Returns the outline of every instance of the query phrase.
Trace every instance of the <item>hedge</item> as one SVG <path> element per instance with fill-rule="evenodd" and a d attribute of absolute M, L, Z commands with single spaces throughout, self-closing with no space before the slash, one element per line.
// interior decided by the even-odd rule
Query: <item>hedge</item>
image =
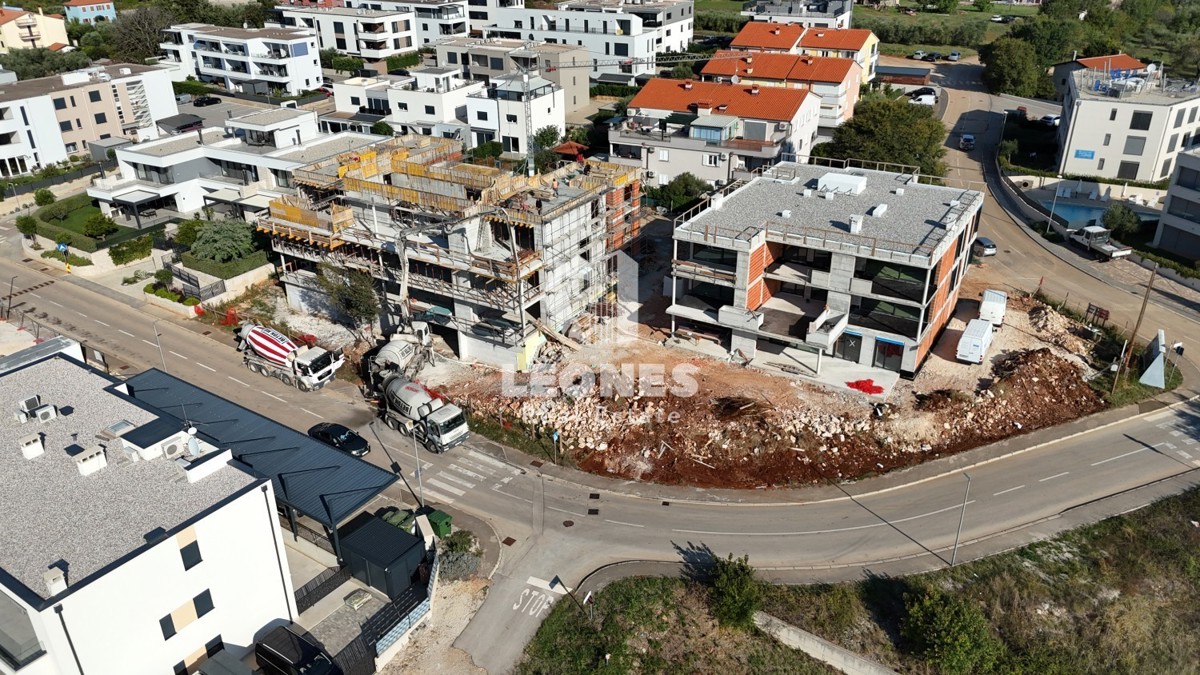
<path fill-rule="evenodd" d="M 616 84 L 599 84 L 591 87 L 589 93 L 590 97 L 604 96 L 623 97 L 636 95 L 640 90 L 641 87 Z"/>
<path fill-rule="evenodd" d="M 153 236 L 144 235 L 129 241 L 110 246 L 109 253 L 114 265 L 121 265 L 145 258 L 150 256 L 153 248 Z"/>
<path fill-rule="evenodd" d="M 209 86 L 197 81 L 186 80 L 184 81 L 176 81 L 172 83 L 175 94 L 190 94 L 196 96 L 210 94 L 216 92 L 217 90 Z"/>
<path fill-rule="evenodd" d="M 1062 181 L 1080 181 L 1111 185 L 1124 185 L 1148 189 L 1167 190 L 1171 178 L 1165 178 L 1159 181 L 1150 182 L 1140 181 L 1128 181 L 1120 179 L 1076 174 L 1062 174 Z M 1001 156 L 999 162 L 1001 169 L 1017 174 L 1050 178 L 1056 178 L 1060 175 L 1052 171 L 1040 170 L 1014 164 Z"/>
<path fill-rule="evenodd" d="M 259 267 L 268 263 L 267 251 L 257 251 L 243 258 L 225 263 L 220 263 L 197 257 L 190 252 L 181 253 L 181 261 L 186 268 L 223 279 L 229 279 Z"/>
<path fill-rule="evenodd" d="M 89 266 L 93 264 L 91 260 L 87 258 L 68 253 L 67 263 L 76 267 Z M 44 251 L 41 255 L 41 257 L 62 262 L 63 255 L 55 250 L 53 251 Z"/>

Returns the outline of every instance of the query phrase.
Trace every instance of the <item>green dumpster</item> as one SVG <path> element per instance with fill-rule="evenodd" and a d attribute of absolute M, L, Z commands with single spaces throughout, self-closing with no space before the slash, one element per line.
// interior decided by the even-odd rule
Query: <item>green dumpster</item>
<path fill-rule="evenodd" d="M 434 535 L 440 538 L 448 536 L 451 532 L 451 527 L 452 519 L 450 515 L 440 510 L 435 510 L 428 515 L 428 519 L 432 528 Z"/>

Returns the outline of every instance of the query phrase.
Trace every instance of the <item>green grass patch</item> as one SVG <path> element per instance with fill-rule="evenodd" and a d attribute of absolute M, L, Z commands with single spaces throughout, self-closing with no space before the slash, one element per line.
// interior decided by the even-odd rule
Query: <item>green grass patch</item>
<path fill-rule="evenodd" d="M 267 251 L 257 251 L 247 256 L 233 261 L 221 263 L 197 257 L 190 252 L 181 253 L 181 262 L 189 269 L 207 274 L 222 279 L 229 279 L 262 266 L 268 263 Z"/>
<path fill-rule="evenodd" d="M 927 52 L 939 52 L 945 55 L 952 51 L 959 51 L 962 58 L 978 55 L 978 50 L 974 48 L 948 45 L 880 43 L 880 53 L 889 56 L 907 58 L 919 50 Z M 927 62 L 913 60 L 910 67 L 919 67 L 934 68 L 936 64 Z M 953 63 L 944 60 L 937 63 Z"/>

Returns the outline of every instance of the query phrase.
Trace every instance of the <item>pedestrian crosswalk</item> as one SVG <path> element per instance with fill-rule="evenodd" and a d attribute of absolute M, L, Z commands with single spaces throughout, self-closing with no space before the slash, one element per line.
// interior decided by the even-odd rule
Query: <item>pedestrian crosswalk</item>
<path fill-rule="evenodd" d="M 413 487 L 424 492 L 424 501 L 446 504 L 451 504 L 471 490 L 490 484 L 497 487 L 508 482 L 521 472 L 518 469 L 485 454 L 472 449 L 451 450 L 450 462 L 447 466 L 439 468 L 427 461 L 422 461 L 418 481 L 418 471 L 414 470 L 408 474 L 412 481 Z"/>
<path fill-rule="evenodd" d="M 1174 417 L 1155 425 L 1160 429 L 1169 433 L 1176 440 L 1172 442 L 1165 442 L 1160 444 L 1167 451 L 1173 452 L 1185 462 L 1200 467 L 1200 460 L 1195 457 L 1194 453 L 1200 454 L 1200 450 L 1193 447 L 1198 443 L 1196 436 L 1200 435 L 1200 426 L 1190 418 Z M 1179 448 L 1176 443 L 1181 444 L 1192 452 Z"/>

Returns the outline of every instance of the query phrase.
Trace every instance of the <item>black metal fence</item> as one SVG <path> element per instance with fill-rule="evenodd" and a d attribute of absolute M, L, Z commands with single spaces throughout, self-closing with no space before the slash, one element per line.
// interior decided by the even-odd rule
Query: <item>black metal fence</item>
<path fill-rule="evenodd" d="M 310 608 L 350 579 L 352 575 L 348 566 L 341 568 L 328 568 L 300 588 L 295 591 L 295 596 L 299 613 L 303 612 Z"/>
<path fill-rule="evenodd" d="M 29 194 L 37 190 L 69 182 L 105 171 L 115 170 L 118 164 L 114 159 L 103 162 L 67 171 L 60 175 L 20 184 L 11 184 L 4 182 L 0 177 L 0 185 L 4 188 L 4 197 L 13 197 L 19 195 Z"/>
<path fill-rule="evenodd" d="M 341 669 L 344 675 L 372 675 L 376 672 L 375 663 L 375 651 L 367 642 L 361 634 L 353 640 L 334 657 L 334 661 Z"/>
<path fill-rule="evenodd" d="M 197 297 L 202 301 L 206 301 L 220 295 L 226 291 L 225 281 L 220 279 L 210 284 L 204 285 L 196 274 L 179 264 L 179 252 L 172 252 L 162 257 L 161 261 L 163 268 L 169 270 L 182 288 L 186 295 Z"/>

